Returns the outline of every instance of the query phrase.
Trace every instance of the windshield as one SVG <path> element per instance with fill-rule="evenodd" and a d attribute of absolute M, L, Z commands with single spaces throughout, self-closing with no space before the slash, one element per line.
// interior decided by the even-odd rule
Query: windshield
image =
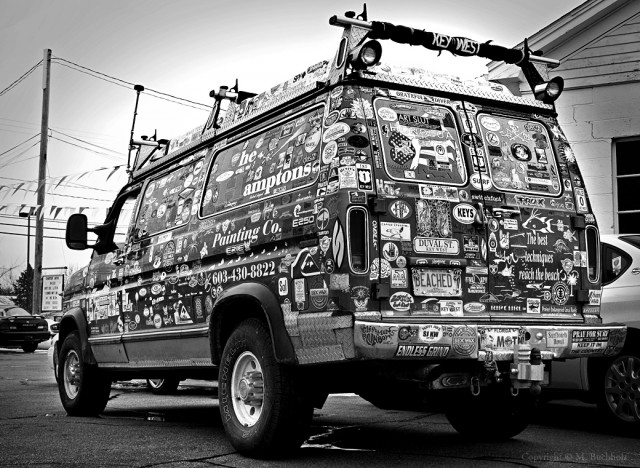
<path fill-rule="evenodd" d="M 25 310 L 21 308 L 15 308 L 9 309 L 6 311 L 6 315 L 9 316 L 31 316 L 31 314 Z"/>

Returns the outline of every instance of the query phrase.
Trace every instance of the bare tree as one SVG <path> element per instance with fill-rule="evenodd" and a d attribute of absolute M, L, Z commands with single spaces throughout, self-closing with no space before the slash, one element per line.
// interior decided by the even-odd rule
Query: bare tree
<path fill-rule="evenodd" d="M 16 264 L 12 266 L 6 267 L 0 267 L 0 295 L 10 295 L 14 293 L 14 289 L 13 286 L 16 279 L 15 274 L 19 265 Z"/>

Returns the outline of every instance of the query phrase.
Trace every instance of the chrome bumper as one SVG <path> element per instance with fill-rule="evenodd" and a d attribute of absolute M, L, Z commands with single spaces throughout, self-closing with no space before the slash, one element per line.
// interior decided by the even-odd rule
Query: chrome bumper
<path fill-rule="evenodd" d="M 514 361 L 515 347 L 527 345 L 538 350 L 543 360 L 616 355 L 622 350 L 626 335 L 626 326 L 621 324 L 593 325 L 502 325 L 486 324 L 478 325 L 423 323 L 417 324 L 372 322 L 356 320 L 354 327 L 354 340 L 356 356 L 365 359 L 411 360 L 473 359 L 483 361 Z"/>

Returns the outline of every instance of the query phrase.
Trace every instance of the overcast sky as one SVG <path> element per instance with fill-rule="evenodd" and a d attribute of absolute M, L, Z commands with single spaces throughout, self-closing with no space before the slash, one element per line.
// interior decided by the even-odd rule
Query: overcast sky
<path fill-rule="evenodd" d="M 125 181 L 122 169 L 107 178 L 115 166 L 125 164 L 136 93 L 125 82 L 143 84 L 146 88 L 211 106 L 209 91 L 239 81 L 241 91 L 261 92 L 296 75 L 310 65 L 334 56 L 342 30 L 327 24 L 330 17 L 350 9 L 361 12 L 363 2 L 287 0 L 258 1 L 182 0 L 0 0 L 0 187 L 0 235 L 0 268 L 17 265 L 20 272 L 26 265 L 26 220 L 15 215 L 21 204 L 36 205 L 36 185 L 20 183 L 37 180 L 42 96 L 42 66 L 2 95 L 2 92 L 41 60 L 46 47 L 53 52 L 49 125 L 48 176 L 45 216 L 47 228 L 45 236 L 64 237 L 64 222 L 73 208 L 89 207 L 90 221 L 101 222 L 109 202 Z M 509 46 L 515 45 L 581 4 L 582 0 L 441 0 L 368 0 L 369 20 L 377 20 Z M 145 134 L 170 139 L 204 123 L 208 114 L 200 105 L 180 105 L 143 92 L 140 99 L 135 137 Z M 486 60 L 437 54 L 422 48 L 383 43 L 383 61 L 417 66 L 470 79 L 486 73 Z M 73 266 L 80 267 L 88 262 L 90 253 L 69 251 L 62 240 L 45 238 L 43 267 Z M 32 224 L 31 262 L 33 266 L 35 220 Z"/>

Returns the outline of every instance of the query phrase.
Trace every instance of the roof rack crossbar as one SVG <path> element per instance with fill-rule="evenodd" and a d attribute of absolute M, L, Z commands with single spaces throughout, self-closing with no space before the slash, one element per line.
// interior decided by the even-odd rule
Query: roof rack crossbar
<path fill-rule="evenodd" d="M 356 18 L 349 16 L 334 15 L 329 20 L 330 25 L 339 26 L 345 29 L 342 42 L 332 72 L 333 82 L 345 76 L 348 65 L 347 61 L 337 58 L 348 56 L 362 46 L 365 39 L 387 39 L 398 43 L 424 47 L 436 51 L 448 51 L 457 56 L 476 56 L 519 66 L 522 70 L 532 90 L 535 90 L 537 86 L 545 82 L 533 64 L 537 63 L 546 65 L 553 69 L 561 64 L 558 60 L 542 56 L 542 51 L 531 51 L 525 38 L 523 49 L 509 48 L 493 44 L 489 41 L 483 43 L 467 38 L 459 36 L 450 36 L 386 22 L 374 21 L 367 21 L 363 18 Z"/>

